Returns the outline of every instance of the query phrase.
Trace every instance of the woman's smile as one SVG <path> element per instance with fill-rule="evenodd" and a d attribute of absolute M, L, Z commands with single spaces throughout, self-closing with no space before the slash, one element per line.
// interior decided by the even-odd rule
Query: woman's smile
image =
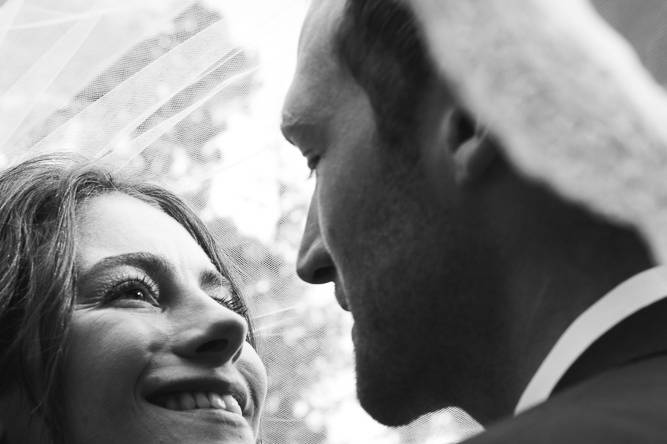
<path fill-rule="evenodd" d="M 205 376 L 192 375 L 183 377 L 165 379 L 158 377 L 148 377 L 146 383 L 147 389 L 144 398 L 147 402 L 162 409 L 190 414 L 202 410 L 215 412 L 224 418 L 230 414 L 243 418 L 252 418 L 254 414 L 254 405 L 256 401 L 250 399 L 249 391 L 243 383 L 237 381 L 233 382 L 223 376 Z"/>

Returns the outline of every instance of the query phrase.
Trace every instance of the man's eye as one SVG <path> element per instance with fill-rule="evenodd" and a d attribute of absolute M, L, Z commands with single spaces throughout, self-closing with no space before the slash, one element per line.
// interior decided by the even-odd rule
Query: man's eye
<path fill-rule="evenodd" d="M 320 156 L 312 156 L 307 158 L 307 165 L 310 171 L 309 178 L 312 178 L 316 171 L 317 166 L 320 160 Z"/>

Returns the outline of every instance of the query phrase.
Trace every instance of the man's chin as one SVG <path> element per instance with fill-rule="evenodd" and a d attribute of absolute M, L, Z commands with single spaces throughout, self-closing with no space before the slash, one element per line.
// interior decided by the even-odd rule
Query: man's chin
<path fill-rule="evenodd" d="M 380 423 L 387 426 L 400 426 L 408 424 L 426 412 L 422 412 L 414 398 L 414 390 L 402 390 L 395 384 L 390 383 L 384 375 L 369 375 L 357 368 L 357 383 L 356 387 L 358 400 L 363 409 L 374 419 Z"/>
<path fill-rule="evenodd" d="M 402 426 L 407 424 L 418 418 L 421 414 L 415 415 L 408 406 L 404 399 L 403 404 L 392 397 L 382 398 L 374 395 L 372 396 L 357 387 L 357 393 L 360 404 L 365 411 L 375 420 L 380 423 L 387 426 Z"/>

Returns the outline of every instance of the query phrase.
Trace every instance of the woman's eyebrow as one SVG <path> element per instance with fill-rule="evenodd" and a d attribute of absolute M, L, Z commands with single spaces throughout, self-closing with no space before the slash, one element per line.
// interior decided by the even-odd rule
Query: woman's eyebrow
<path fill-rule="evenodd" d="M 200 283 L 201 287 L 207 289 L 211 289 L 226 288 L 231 290 L 232 286 L 230 280 L 222 275 L 221 273 L 216 270 L 206 270 L 201 273 L 200 278 Z"/>
<path fill-rule="evenodd" d="M 161 274 L 168 274 L 174 269 L 165 258 L 161 256 L 146 252 L 132 252 L 103 258 L 87 270 L 81 274 L 80 279 L 85 280 L 94 276 L 107 269 L 120 266 L 130 266 L 142 269 L 150 273 Z"/>

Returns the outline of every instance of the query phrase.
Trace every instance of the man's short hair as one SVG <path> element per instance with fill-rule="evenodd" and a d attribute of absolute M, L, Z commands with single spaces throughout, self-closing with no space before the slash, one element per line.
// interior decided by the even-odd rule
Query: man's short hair
<path fill-rule="evenodd" d="M 409 9 L 396 0 L 347 0 L 340 27 L 335 42 L 337 55 L 341 63 L 350 73 L 354 79 L 367 93 L 376 118 L 379 136 L 384 143 L 390 146 L 397 146 L 414 143 L 414 137 L 420 126 L 420 107 L 429 90 L 429 85 L 435 76 L 435 71 L 429 59 L 424 42 L 414 16 Z"/>

